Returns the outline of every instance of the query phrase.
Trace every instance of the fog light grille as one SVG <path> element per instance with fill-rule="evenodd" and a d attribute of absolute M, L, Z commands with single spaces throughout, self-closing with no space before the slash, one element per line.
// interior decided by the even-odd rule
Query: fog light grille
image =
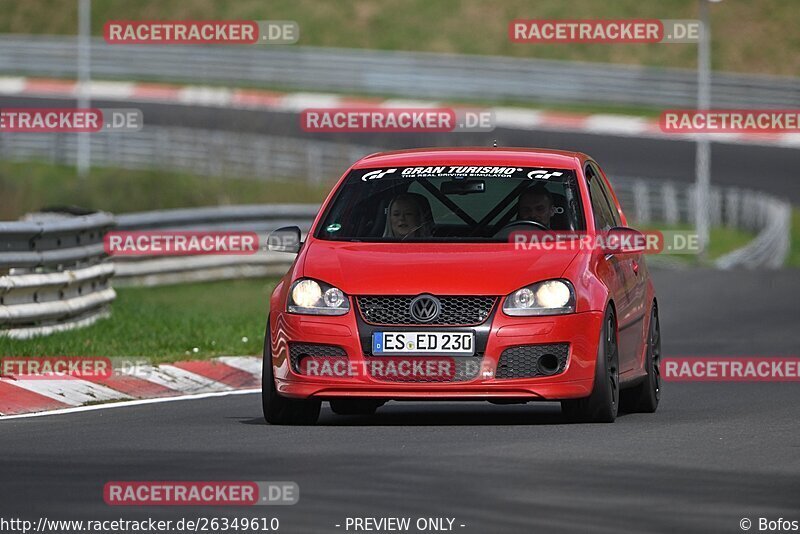
<path fill-rule="evenodd" d="M 346 358 L 346 352 L 342 347 L 331 345 L 307 343 L 289 343 L 289 351 L 291 368 L 296 373 L 303 374 L 300 368 L 300 360 L 304 357 L 309 356 L 322 359 L 331 358 Z"/>
<path fill-rule="evenodd" d="M 498 363 L 495 378 L 499 379 L 518 378 L 527 378 L 558 375 L 565 370 L 568 358 L 569 343 L 556 344 L 522 345 L 507 348 L 502 353 Z"/>

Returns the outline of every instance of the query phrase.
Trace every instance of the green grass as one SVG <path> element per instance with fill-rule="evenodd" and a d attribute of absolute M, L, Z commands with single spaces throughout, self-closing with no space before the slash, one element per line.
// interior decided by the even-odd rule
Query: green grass
<path fill-rule="evenodd" d="M 294 20 L 300 24 L 300 45 L 427 51 L 637 64 L 695 68 L 698 48 L 693 44 L 576 44 L 536 45 L 511 43 L 507 37 L 508 23 L 514 19 L 596 19 L 641 18 L 689 19 L 698 17 L 698 0 L 671 0 L 667 2 L 624 0 L 605 2 L 594 0 L 504 0 L 498 3 L 479 0 L 407 0 L 400 2 L 385 0 L 253 0 L 196 0 L 192 2 L 153 0 L 97 0 L 92 3 L 92 31 L 99 36 L 106 20 L 209 19 Z M 712 33 L 712 65 L 716 70 L 791 75 L 800 74 L 800 32 L 800 3 L 795 0 L 726 0 L 710 6 Z M 76 34 L 78 2 L 70 0 L 0 0 L 0 32 Z"/>
<path fill-rule="evenodd" d="M 112 316 L 83 329 L 27 340 L 12 340 L 0 337 L 0 356 L 52 356 L 143 357 L 157 363 L 190 359 L 204 359 L 221 355 L 253 355 L 261 353 L 268 306 L 268 299 L 276 283 L 276 279 L 248 279 L 144 288 L 117 288 L 118 297 L 112 306 Z"/>
<path fill-rule="evenodd" d="M 708 259 L 713 260 L 727 253 L 747 245 L 755 236 L 752 234 L 735 229 L 727 228 L 712 228 L 710 234 L 710 240 L 708 250 Z"/>
<path fill-rule="evenodd" d="M 310 186 L 302 179 L 282 181 L 262 181 L 251 179 L 207 177 L 160 171 L 139 171 L 110 168 L 93 168 L 85 181 L 79 179 L 73 167 L 35 162 L 24 163 L 0 161 L 0 220 L 13 220 L 24 214 L 49 206 L 77 205 L 81 207 L 119 213 L 148 210 L 232 204 L 267 203 L 321 203 L 331 185 Z"/>

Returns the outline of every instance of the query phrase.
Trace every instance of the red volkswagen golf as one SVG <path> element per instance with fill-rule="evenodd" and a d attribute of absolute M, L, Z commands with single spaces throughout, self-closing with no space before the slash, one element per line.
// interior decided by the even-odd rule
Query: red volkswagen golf
<path fill-rule="evenodd" d="M 655 292 L 644 261 L 641 234 L 629 228 L 616 197 L 598 164 L 585 154 L 552 150 L 459 148 L 398 151 L 367 156 L 348 169 L 324 203 L 303 243 L 298 227 L 283 228 L 270 235 L 270 250 L 298 253 L 295 262 L 272 293 L 265 339 L 263 374 L 263 411 L 271 424 L 314 424 L 324 400 L 336 414 L 370 414 L 389 400 L 484 400 L 496 403 L 559 401 L 568 420 L 595 422 L 614 422 L 619 409 L 654 413 L 660 400 L 660 336 Z"/>

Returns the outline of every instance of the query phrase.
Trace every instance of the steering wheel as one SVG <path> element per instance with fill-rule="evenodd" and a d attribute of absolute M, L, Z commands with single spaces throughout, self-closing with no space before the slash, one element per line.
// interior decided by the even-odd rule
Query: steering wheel
<path fill-rule="evenodd" d="M 514 230 L 519 228 L 515 227 L 532 226 L 537 230 L 548 231 L 549 229 L 546 225 L 532 220 L 516 220 L 508 223 L 495 233 L 494 237 L 502 237 L 507 239 Z"/>

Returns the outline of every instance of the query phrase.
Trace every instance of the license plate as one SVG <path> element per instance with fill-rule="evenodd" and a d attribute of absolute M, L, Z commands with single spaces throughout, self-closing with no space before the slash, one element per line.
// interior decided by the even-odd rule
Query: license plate
<path fill-rule="evenodd" d="M 408 332 L 374 332 L 372 338 L 372 355 L 391 354 L 399 354 L 414 355 L 427 354 L 474 355 L 474 332 L 420 332 L 410 331 Z"/>

